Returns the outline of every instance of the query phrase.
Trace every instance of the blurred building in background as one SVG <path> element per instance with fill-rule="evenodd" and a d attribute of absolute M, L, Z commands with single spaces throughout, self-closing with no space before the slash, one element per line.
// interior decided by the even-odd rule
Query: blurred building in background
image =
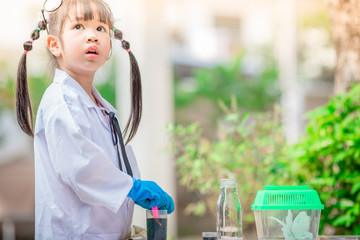
<path fill-rule="evenodd" d="M 278 62 L 279 84 L 282 91 L 282 103 L 284 110 L 284 124 L 289 141 L 294 142 L 302 133 L 305 122 L 304 113 L 326 102 L 332 93 L 333 73 L 335 54 L 332 46 L 326 14 L 326 7 L 321 0 L 255 0 L 251 1 L 239 0 L 157 0 L 150 1 L 138 0 L 108 0 L 113 11 L 117 28 L 123 30 L 124 38 L 130 42 L 133 51 L 138 60 L 142 74 L 144 110 L 142 123 L 132 144 L 142 173 L 142 178 L 154 180 L 174 197 L 177 206 L 176 211 L 169 219 L 169 232 L 171 236 L 197 234 L 203 231 L 214 231 L 215 224 L 213 216 L 197 218 L 184 215 L 184 209 L 189 198 L 197 198 L 177 185 L 174 160 L 169 151 L 169 138 L 164 126 L 174 122 L 195 121 L 199 118 L 207 118 L 207 109 L 205 105 L 192 106 L 192 110 L 179 110 L 174 108 L 173 91 L 173 83 L 175 76 L 182 82 L 181 86 L 191 91 L 193 82 L 193 71 L 198 68 L 211 68 L 219 64 L 225 64 L 243 54 L 243 62 L 241 71 L 256 75 L 264 66 L 264 50 Z M 31 139 L 20 132 L 15 123 L 14 113 L 1 108 L 0 147 L 0 221 L 4 223 L 8 236 L 14 231 L 21 235 L 22 230 L 31 238 L 33 232 L 32 227 L 34 194 L 33 189 L 33 159 Z M 43 1 L 37 0 L 15 0 L 10 2 L 4 1 L 0 2 L 0 23 L 3 29 L 10 29 L 2 35 L 0 47 L 1 54 L 0 61 L 3 65 L 0 75 L 0 87 L 4 87 L 9 79 L 15 79 L 16 65 L 22 51 L 22 45 L 28 38 L 36 24 Z M 117 69 L 117 107 L 122 114 L 121 121 L 126 122 L 129 111 L 129 64 L 128 57 L 119 44 L 114 42 L 113 58 L 120 61 L 120 65 Z M 34 49 L 29 55 L 28 67 L 29 75 L 41 75 L 47 67 L 47 59 L 45 45 L 45 33 L 34 44 Z M 136 208 L 134 222 L 145 227 L 145 215 L 142 209 Z M 27 226 L 19 224 L 27 221 Z M 107 71 L 106 66 L 101 72 Z"/>

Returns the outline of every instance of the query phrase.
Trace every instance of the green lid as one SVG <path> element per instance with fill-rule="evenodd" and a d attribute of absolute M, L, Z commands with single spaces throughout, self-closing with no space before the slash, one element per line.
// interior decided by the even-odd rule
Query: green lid
<path fill-rule="evenodd" d="M 296 209 L 300 210 L 313 209 L 317 210 L 324 209 L 324 205 L 320 201 L 318 194 L 315 190 L 310 190 L 310 186 L 266 186 L 264 190 L 258 191 L 253 205 L 251 207 L 252 210 L 292 210 Z"/>

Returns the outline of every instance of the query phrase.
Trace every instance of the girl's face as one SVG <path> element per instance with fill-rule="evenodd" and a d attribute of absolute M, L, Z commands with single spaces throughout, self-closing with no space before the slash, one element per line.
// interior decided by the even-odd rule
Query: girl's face
<path fill-rule="evenodd" d="M 59 50 L 57 58 L 60 68 L 65 71 L 74 75 L 81 75 L 94 74 L 96 70 L 108 60 L 111 47 L 110 34 L 110 30 L 108 25 L 100 21 L 100 17 L 96 8 L 93 4 L 92 8 L 94 16 L 93 19 L 87 20 L 86 21 L 82 18 L 76 19 L 76 8 L 71 8 L 63 24 L 63 29 L 61 35 L 61 42 L 59 45 Z M 82 14 L 78 14 L 78 16 L 83 16 Z"/>

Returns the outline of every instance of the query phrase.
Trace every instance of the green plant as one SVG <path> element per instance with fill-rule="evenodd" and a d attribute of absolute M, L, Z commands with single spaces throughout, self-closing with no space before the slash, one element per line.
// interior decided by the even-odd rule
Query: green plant
<path fill-rule="evenodd" d="M 289 156 L 291 160 L 290 170 L 297 179 L 298 183 L 304 183 L 309 184 L 318 191 L 321 201 L 325 204 L 325 208 L 322 212 L 321 229 L 325 226 L 331 226 L 335 228 L 337 234 L 360 234 L 360 121 L 360 85 L 358 84 L 352 87 L 350 91 L 333 97 L 327 105 L 308 113 L 309 123 L 307 127 L 307 136 L 297 144 L 291 147 L 289 151 Z"/>
<path fill-rule="evenodd" d="M 13 109 L 15 106 L 13 88 L 14 90 L 14 81 L 12 80 L 7 80 L 0 88 L 0 110 L 7 108 Z"/>
<path fill-rule="evenodd" d="M 14 108 L 15 104 L 13 95 L 14 96 L 13 92 L 15 88 L 14 86 L 15 84 L 13 79 L 8 72 L 9 65 L 8 63 L 4 61 L 0 61 L 0 113 L 3 108 L 7 109 L 10 108 L 10 109 Z"/>
<path fill-rule="evenodd" d="M 218 65 L 207 69 L 203 68 L 195 70 L 193 76 L 195 80 L 184 87 L 182 80 L 175 76 L 175 103 L 176 107 L 184 107 L 200 98 L 205 98 L 211 101 L 215 109 L 220 110 L 218 107 L 218 102 L 220 98 L 226 105 L 230 105 L 231 95 L 236 98 L 238 106 L 248 110 L 263 110 L 267 109 L 277 102 L 280 96 L 280 90 L 277 82 L 278 76 L 278 70 L 273 58 L 264 54 L 264 68 L 258 73 L 251 75 L 244 73 L 243 69 L 244 59 L 243 55 L 239 56 L 236 60 L 228 63 Z"/>
<path fill-rule="evenodd" d="M 208 208 L 215 216 L 217 200 L 220 186 L 219 181 L 223 178 L 237 178 L 237 184 L 243 212 L 245 229 L 255 220 L 249 206 L 253 203 L 257 191 L 263 188 L 263 186 L 275 183 L 285 183 L 285 179 L 291 179 L 286 170 L 288 162 L 283 157 L 285 153 L 285 140 L 282 134 L 278 109 L 272 112 L 256 113 L 251 114 L 238 111 L 234 99 L 231 110 L 222 105 L 226 113 L 225 119 L 219 123 L 217 139 L 211 140 L 204 137 L 200 126 L 196 123 L 186 126 L 179 125 L 169 127 L 173 134 L 173 149 L 176 155 L 177 170 L 180 184 L 199 195 L 199 201 L 193 202 L 188 205 L 186 211 L 202 216 Z"/>
<path fill-rule="evenodd" d="M 118 66 L 118 62 L 115 57 L 109 62 L 109 66 L 107 68 L 109 72 L 106 79 L 104 79 L 101 83 L 95 84 L 94 84 L 97 89 L 104 99 L 106 99 L 112 106 L 116 107 L 116 81 L 117 77 L 116 75 Z M 122 80 L 126 82 L 126 79 Z"/>

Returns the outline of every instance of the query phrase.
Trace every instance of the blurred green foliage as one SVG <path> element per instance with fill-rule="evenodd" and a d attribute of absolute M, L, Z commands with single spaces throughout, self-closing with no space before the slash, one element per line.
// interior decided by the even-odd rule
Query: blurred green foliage
<path fill-rule="evenodd" d="M 203 136 L 203 131 L 197 123 L 186 126 L 179 125 L 170 127 L 174 137 L 172 146 L 177 158 L 176 162 L 180 184 L 197 193 L 200 200 L 189 204 L 186 211 L 198 215 L 204 214 L 206 210 L 210 210 L 215 215 L 216 205 L 220 187 L 219 181 L 223 178 L 236 178 L 243 211 L 245 230 L 254 220 L 253 214 L 250 209 L 258 189 L 262 189 L 264 185 L 269 185 L 282 182 L 288 172 L 284 171 L 289 163 L 283 158 L 285 149 L 285 140 L 282 134 L 279 115 L 279 111 L 276 107 L 273 112 L 251 113 L 239 112 L 233 97 L 233 103 L 231 108 L 225 109 L 227 115 L 221 122 L 217 130 L 218 139 L 212 140 Z"/>
<path fill-rule="evenodd" d="M 337 234 L 360 234 L 360 97 L 360 85 L 357 84 L 347 93 L 340 94 L 332 98 L 328 104 L 308 113 L 309 123 L 307 127 L 307 136 L 297 144 L 289 148 L 289 157 L 292 163 L 289 170 L 294 176 L 299 183 L 304 183 L 309 184 L 318 191 L 321 201 L 325 204 L 325 208 L 322 212 L 322 222 L 321 229 L 325 225 L 335 226 Z"/>
<path fill-rule="evenodd" d="M 272 112 L 254 113 L 243 113 L 236 107 L 227 110 L 225 119 L 220 122 L 216 140 L 211 140 L 204 137 L 201 127 L 196 123 L 187 126 L 177 125 L 170 128 L 173 134 L 173 149 L 175 153 L 180 184 L 197 193 L 200 200 L 189 204 L 187 211 L 196 214 L 204 214 L 207 208 L 215 214 L 217 197 L 219 193 L 219 179 L 224 178 L 236 178 L 238 182 L 238 189 L 240 198 L 243 205 L 244 227 L 253 221 L 253 214 L 250 210 L 250 206 L 254 200 L 257 191 L 263 189 L 265 185 L 309 185 L 316 189 L 325 208 L 322 212 L 320 233 L 326 225 L 336 230 L 336 234 L 360 234 L 360 97 L 360 84 L 353 87 L 350 91 L 333 97 L 326 106 L 321 107 L 307 114 L 309 120 L 306 136 L 294 146 L 286 144 L 279 119 L 280 111 L 276 109 Z"/>
<path fill-rule="evenodd" d="M 12 109 L 15 107 L 14 94 L 15 84 L 13 80 L 10 79 L 4 83 L 0 87 L 0 112 L 1 110 L 1 109 L 8 108 Z"/>
<path fill-rule="evenodd" d="M 320 10 L 313 12 L 312 12 L 303 16 L 299 19 L 301 29 L 302 28 L 316 28 L 323 29 L 329 33 L 330 36 L 331 34 L 331 21 L 328 10 L 326 9 L 322 9 L 324 10 Z"/>
<path fill-rule="evenodd" d="M 244 109 L 253 110 L 262 110 L 267 109 L 279 100 L 280 94 L 280 90 L 278 84 L 278 70 L 273 58 L 264 54 L 264 67 L 260 72 L 255 75 L 251 75 L 244 73 L 243 69 L 244 59 L 244 55 L 239 56 L 235 61 L 225 64 L 221 64 L 211 68 L 200 68 L 195 70 L 193 74 L 193 82 L 189 83 L 187 87 L 182 87 L 184 80 L 177 77 L 175 79 L 175 104 L 177 108 L 184 107 L 192 103 L 199 98 L 204 98 L 208 99 L 212 102 L 215 109 L 219 110 L 218 105 L 219 99 L 229 106 L 231 100 L 231 96 L 235 96 L 238 106 Z"/>
<path fill-rule="evenodd" d="M 109 71 L 107 74 L 107 78 L 103 80 L 101 84 L 95 84 L 96 89 L 97 89 L 103 98 L 107 100 L 110 104 L 116 108 L 116 81 L 117 77 L 116 72 L 117 74 L 118 63 L 115 57 L 109 63 L 109 68 L 108 66 Z M 122 80 L 125 81 L 129 81 L 126 79 Z"/>
<path fill-rule="evenodd" d="M 34 114 L 36 115 L 42 96 L 46 89 L 51 83 L 52 82 L 52 78 L 46 73 L 41 73 L 41 75 L 35 76 L 29 76 L 28 78 L 28 82 L 30 97 L 33 110 Z"/>

